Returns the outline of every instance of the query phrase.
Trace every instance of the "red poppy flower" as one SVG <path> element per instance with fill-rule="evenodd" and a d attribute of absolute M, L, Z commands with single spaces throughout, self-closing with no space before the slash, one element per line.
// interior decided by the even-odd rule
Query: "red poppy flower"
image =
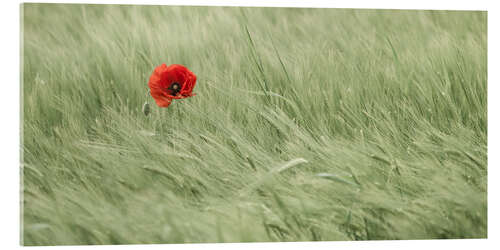
<path fill-rule="evenodd" d="M 184 66 L 177 64 L 173 64 L 167 67 L 166 63 L 156 67 L 150 78 L 148 84 L 151 96 L 155 99 L 156 103 L 159 107 L 168 107 L 171 103 L 173 99 L 182 99 L 196 95 L 192 91 L 196 83 L 196 75 Z"/>

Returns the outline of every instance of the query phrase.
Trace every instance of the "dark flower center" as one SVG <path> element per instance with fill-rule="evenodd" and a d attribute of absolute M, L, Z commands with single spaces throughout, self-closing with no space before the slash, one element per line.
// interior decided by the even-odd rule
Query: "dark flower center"
<path fill-rule="evenodd" d="M 180 84 L 176 82 L 172 83 L 168 88 L 169 91 L 170 89 L 170 93 L 172 96 L 176 96 L 180 90 Z"/>

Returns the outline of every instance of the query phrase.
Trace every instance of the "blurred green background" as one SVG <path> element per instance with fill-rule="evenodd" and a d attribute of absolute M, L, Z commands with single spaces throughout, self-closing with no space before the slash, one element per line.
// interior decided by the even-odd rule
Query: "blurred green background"
<path fill-rule="evenodd" d="M 22 245 L 43 245 L 226 242 L 370 240 L 465 238 L 486 238 L 487 231 L 487 13 L 476 11 L 440 11 L 271 8 L 39 4 L 28 3 L 21 6 L 22 22 Z M 158 108 L 147 94 L 147 82 L 154 68 L 163 63 L 185 65 L 198 76 L 194 97 L 176 101 L 166 109 Z M 146 117 L 140 110 L 145 101 L 151 103 L 152 113 Z"/>

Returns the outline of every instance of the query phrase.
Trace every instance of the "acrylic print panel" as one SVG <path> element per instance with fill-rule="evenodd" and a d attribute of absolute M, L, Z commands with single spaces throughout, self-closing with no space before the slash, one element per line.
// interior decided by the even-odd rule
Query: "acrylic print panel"
<path fill-rule="evenodd" d="M 22 4 L 22 245 L 59 245 L 298 241 L 334 241 L 470 238 L 486 238 L 487 234 L 487 13 L 479 11 L 452 11 L 210 7 L 54 4 Z"/>

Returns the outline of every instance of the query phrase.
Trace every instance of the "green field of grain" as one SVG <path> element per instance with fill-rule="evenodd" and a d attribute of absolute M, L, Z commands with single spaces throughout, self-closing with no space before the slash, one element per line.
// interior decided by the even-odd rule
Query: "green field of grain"
<path fill-rule="evenodd" d="M 373 10 L 96 5 L 22 4 L 21 9 L 21 79 L 21 168 L 22 178 L 21 245 L 34 245 L 233 242 L 375 240 L 466 238 L 487 238 L 487 12 L 474 11 Z M 148 94 L 147 82 L 155 67 L 163 63 L 184 65 L 197 75 L 196 96 L 174 102 L 167 108 L 159 108 Z M 151 114 L 146 117 L 140 109 L 146 101 L 151 104 Z"/>

